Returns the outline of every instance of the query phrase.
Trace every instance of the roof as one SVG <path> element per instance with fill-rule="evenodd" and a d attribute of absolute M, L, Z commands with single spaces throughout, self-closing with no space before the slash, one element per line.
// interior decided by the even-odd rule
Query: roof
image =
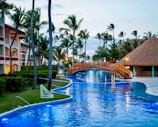
<path fill-rule="evenodd" d="M 18 30 L 19 38 L 21 38 L 21 39 L 26 37 L 25 34 L 26 33 L 20 30 Z M 6 28 L 12 31 L 12 34 L 14 34 L 15 30 L 16 32 L 15 28 L 6 24 L 5 23 L 5 28 Z"/>
<path fill-rule="evenodd" d="M 154 36 L 152 37 L 144 42 L 144 43 L 139 46 L 124 57 L 118 62 L 121 63 L 125 65 L 132 66 L 158 66 L 158 38 L 157 38 Z"/>
<path fill-rule="evenodd" d="M 21 45 L 29 47 L 28 46 L 30 45 L 28 43 L 22 42 L 21 41 Z"/>

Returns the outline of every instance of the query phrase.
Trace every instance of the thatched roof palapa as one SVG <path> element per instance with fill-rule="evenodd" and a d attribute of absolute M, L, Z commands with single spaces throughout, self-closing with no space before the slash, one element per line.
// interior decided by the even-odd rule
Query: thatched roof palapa
<path fill-rule="evenodd" d="M 124 57 L 118 62 L 121 63 L 125 65 L 132 66 L 158 66 L 158 39 L 154 36 L 152 37 L 144 42 L 144 43 L 139 46 Z M 128 60 L 125 60 L 125 58 L 128 58 Z"/>

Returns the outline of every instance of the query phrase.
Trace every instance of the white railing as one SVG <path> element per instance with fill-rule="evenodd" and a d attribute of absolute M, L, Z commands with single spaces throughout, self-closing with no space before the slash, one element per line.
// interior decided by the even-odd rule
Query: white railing
<path fill-rule="evenodd" d="M 24 102 L 28 105 L 30 105 L 30 103 L 23 98 L 19 96 L 15 96 L 15 98 L 13 98 L 13 107 L 15 107 L 16 101 L 17 98 Z"/>

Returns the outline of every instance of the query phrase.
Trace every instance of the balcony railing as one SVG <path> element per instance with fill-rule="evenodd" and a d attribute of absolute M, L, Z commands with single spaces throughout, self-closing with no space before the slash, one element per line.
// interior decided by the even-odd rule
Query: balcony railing
<path fill-rule="evenodd" d="M 5 42 L 6 44 L 10 44 L 9 38 L 5 38 Z"/>

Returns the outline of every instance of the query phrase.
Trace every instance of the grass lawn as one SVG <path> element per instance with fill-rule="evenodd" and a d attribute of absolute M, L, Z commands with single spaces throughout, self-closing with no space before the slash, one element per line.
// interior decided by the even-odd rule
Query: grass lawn
<path fill-rule="evenodd" d="M 42 99 L 40 97 L 40 85 L 37 85 L 35 89 L 33 91 L 31 87 L 27 87 L 23 90 L 25 91 L 14 93 L 3 93 L 3 94 L 0 98 L 0 113 L 1 113 L 11 110 L 16 107 L 19 106 L 23 106 L 27 104 L 25 103 L 21 100 L 17 98 L 15 100 L 15 96 L 19 96 L 23 98 L 31 104 L 44 102 L 49 101 L 57 100 L 66 98 L 70 97 L 68 95 L 58 94 L 54 93 L 54 98 L 44 99 L 46 98 Z M 57 87 L 55 86 L 61 87 L 67 85 L 69 82 L 70 81 L 62 82 L 53 81 L 53 85 L 54 83 L 55 87 L 53 86 L 52 85 L 52 89 L 55 88 Z M 44 85 L 47 87 L 47 84 Z M 15 101 L 15 106 L 14 103 L 14 99 Z"/>

